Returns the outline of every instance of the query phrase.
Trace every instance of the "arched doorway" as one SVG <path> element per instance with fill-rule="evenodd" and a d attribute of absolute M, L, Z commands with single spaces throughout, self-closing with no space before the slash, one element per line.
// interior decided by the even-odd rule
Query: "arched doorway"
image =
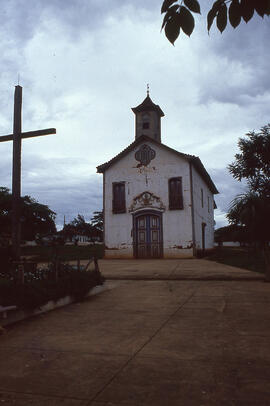
<path fill-rule="evenodd" d="M 133 234 L 134 254 L 135 258 L 161 258 L 163 255 L 163 244 L 162 221 L 162 213 L 156 211 L 150 210 L 145 210 L 133 215 Z"/>

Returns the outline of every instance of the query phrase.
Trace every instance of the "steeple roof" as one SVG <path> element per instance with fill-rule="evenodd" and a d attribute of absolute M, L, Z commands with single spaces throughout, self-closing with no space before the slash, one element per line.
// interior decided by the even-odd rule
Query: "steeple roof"
<path fill-rule="evenodd" d="M 139 112 L 148 111 L 156 111 L 159 115 L 161 117 L 165 116 L 159 105 L 154 104 L 149 95 L 147 95 L 147 96 L 141 104 L 136 107 L 132 108 L 132 110 L 135 114 Z"/>

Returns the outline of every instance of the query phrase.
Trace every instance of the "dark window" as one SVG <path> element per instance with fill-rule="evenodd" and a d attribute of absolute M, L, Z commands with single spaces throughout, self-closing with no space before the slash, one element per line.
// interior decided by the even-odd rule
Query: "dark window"
<path fill-rule="evenodd" d="M 204 202 L 203 189 L 201 189 L 201 205 L 202 209 L 204 206 Z"/>
<path fill-rule="evenodd" d="M 143 129 L 149 129 L 150 125 L 149 126 L 149 122 L 144 122 L 143 125 Z"/>
<path fill-rule="evenodd" d="M 169 179 L 169 209 L 183 209 L 183 202 L 182 183 L 182 178 L 180 177 L 175 177 L 177 178 L 173 178 Z"/>
<path fill-rule="evenodd" d="M 117 183 L 113 183 L 113 213 L 124 213 L 126 212 L 125 193 L 125 184 L 124 182 L 121 182 Z"/>

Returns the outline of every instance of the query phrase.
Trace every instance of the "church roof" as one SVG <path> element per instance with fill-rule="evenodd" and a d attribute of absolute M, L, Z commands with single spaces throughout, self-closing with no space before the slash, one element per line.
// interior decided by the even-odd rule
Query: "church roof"
<path fill-rule="evenodd" d="M 135 148 L 138 145 L 143 142 L 150 142 L 155 144 L 160 147 L 172 152 L 185 159 L 192 164 L 204 180 L 213 194 L 217 194 L 219 193 L 217 189 L 210 176 L 203 165 L 199 157 L 192 155 L 182 153 L 159 142 L 145 135 L 143 135 L 138 138 L 126 148 L 109 161 L 101 165 L 97 166 L 97 173 L 104 173 L 109 167 L 122 158 Z"/>
<path fill-rule="evenodd" d="M 159 115 L 161 117 L 165 116 L 159 105 L 154 104 L 149 95 L 147 95 L 147 96 L 141 104 L 136 107 L 132 108 L 132 110 L 135 114 L 139 112 L 148 111 L 156 111 Z"/>

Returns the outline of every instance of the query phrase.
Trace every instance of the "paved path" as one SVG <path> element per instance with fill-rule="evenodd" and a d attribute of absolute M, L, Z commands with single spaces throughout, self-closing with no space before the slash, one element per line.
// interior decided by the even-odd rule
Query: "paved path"
<path fill-rule="evenodd" d="M 9 328 L 6 334 L 0 336 L 0 405 L 35 406 L 136 406 L 270 406 L 270 285 L 260 281 L 183 281 L 148 280 L 150 281 L 109 281 L 111 289 L 97 296 L 91 297 L 81 303 L 68 306 L 17 324 Z"/>
<path fill-rule="evenodd" d="M 161 260 L 157 259 L 147 260 L 137 260 L 99 260 L 100 269 L 106 278 L 111 279 L 119 279 L 140 280 L 144 279 L 149 280 L 207 280 L 262 280 L 265 278 L 262 274 L 226 265 L 203 259 L 165 259 Z"/>

